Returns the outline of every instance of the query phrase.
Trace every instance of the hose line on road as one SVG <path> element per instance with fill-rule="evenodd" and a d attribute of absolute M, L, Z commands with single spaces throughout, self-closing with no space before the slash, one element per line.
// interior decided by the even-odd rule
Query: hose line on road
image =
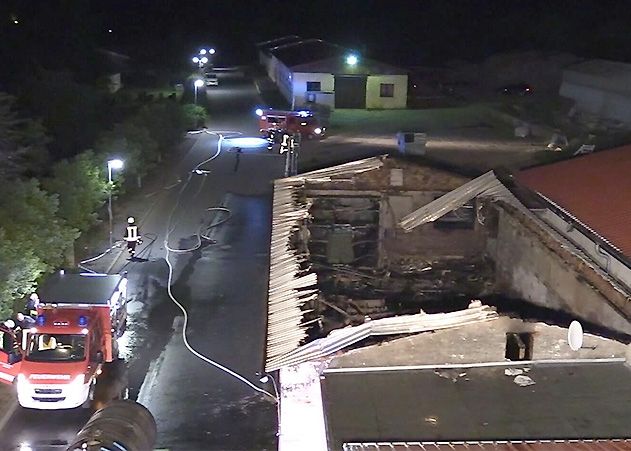
<path fill-rule="evenodd" d="M 205 174 L 205 171 L 200 169 L 203 165 L 215 159 L 220 155 L 222 142 L 225 134 L 241 134 L 237 132 L 216 131 L 216 132 L 205 130 L 198 132 L 218 135 L 217 151 L 214 155 L 198 164 L 194 169 L 190 171 L 186 180 L 180 189 L 173 208 L 168 218 L 164 244 L 166 252 L 165 258 L 168 268 L 167 293 L 172 302 L 182 311 L 184 320 L 182 328 L 182 338 L 185 346 L 194 356 L 222 371 L 242 382 L 254 390 L 271 398 L 278 404 L 279 399 L 271 393 L 258 387 L 247 379 L 234 371 L 202 354 L 193 348 L 188 341 L 187 332 L 189 317 L 187 310 L 176 298 L 172 292 L 172 288 L 174 269 L 169 257 L 171 253 L 178 254 L 182 254 L 195 251 L 202 247 L 202 240 L 212 241 L 207 232 L 210 228 L 216 227 L 228 221 L 231 217 L 231 211 L 224 207 L 211 207 L 206 209 L 207 212 L 218 211 L 228 214 L 224 218 L 206 226 L 205 233 L 202 233 L 203 223 L 196 233 L 197 243 L 193 246 L 187 249 L 183 249 L 173 248 L 169 246 L 169 240 L 171 235 L 177 226 L 178 222 L 172 223 L 173 215 L 178 208 L 183 194 L 195 174 Z"/>
<path fill-rule="evenodd" d="M 93 262 L 103 257 L 108 254 L 113 250 L 120 247 L 123 241 L 117 241 L 109 248 L 97 256 L 93 257 L 81 261 L 76 265 L 81 269 L 87 271 L 91 273 L 95 273 L 97 272 L 83 265 Z"/>

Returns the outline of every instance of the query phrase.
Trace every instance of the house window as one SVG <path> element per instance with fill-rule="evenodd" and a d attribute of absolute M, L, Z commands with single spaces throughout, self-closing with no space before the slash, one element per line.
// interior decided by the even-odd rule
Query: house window
<path fill-rule="evenodd" d="M 380 97 L 394 97 L 394 84 L 390 83 L 381 83 L 380 86 Z"/>
<path fill-rule="evenodd" d="M 309 91 L 321 91 L 321 82 L 317 81 L 309 81 L 307 82 L 306 83 L 306 90 Z"/>

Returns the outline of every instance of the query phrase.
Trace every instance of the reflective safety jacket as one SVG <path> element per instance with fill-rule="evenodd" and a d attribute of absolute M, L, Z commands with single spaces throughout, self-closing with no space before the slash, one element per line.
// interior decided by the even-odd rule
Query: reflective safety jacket
<path fill-rule="evenodd" d="M 138 227 L 137 225 L 128 225 L 126 228 L 125 234 L 124 236 L 124 240 L 128 242 L 137 242 L 140 238 Z"/>

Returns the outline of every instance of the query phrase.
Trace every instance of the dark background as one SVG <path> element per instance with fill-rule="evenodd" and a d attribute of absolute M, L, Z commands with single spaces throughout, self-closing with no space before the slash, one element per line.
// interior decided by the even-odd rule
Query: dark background
<path fill-rule="evenodd" d="M 498 52 L 529 49 L 568 51 L 582 56 L 624 60 L 630 60 L 631 36 L 627 28 L 631 20 L 631 1 L 578 0 L 574 1 L 554 0 L 465 1 L 453 0 L 427 1 L 399 0 L 297 0 L 291 1 L 255 0 L 1 0 L 2 22 L 0 27 L 1 71 L 4 75 L 39 65 L 49 68 L 85 69 L 92 48 L 100 46 L 120 51 L 133 57 L 135 61 L 150 64 L 186 64 L 194 51 L 201 46 L 214 46 L 217 50 L 217 64 L 248 63 L 255 57 L 253 43 L 287 34 L 298 34 L 305 37 L 319 37 L 357 50 L 366 55 L 397 64 L 408 65 L 440 64 L 452 59 L 477 60 Z"/>

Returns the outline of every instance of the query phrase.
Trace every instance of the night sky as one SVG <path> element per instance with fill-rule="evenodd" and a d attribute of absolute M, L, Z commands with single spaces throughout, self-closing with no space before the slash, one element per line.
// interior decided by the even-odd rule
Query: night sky
<path fill-rule="evenodd" d="M 467 1 L 445 0 L 436 1 L 408 0 L 302 0 L 288 1 L 260 0 L 1 0 L 3 21 L 0 31 L 2 57 L 21 66 L 31 64 L 58 66 L 75 64 L 84 50 L 97 46 L 119 50 L 139 60 L 156 64 L 177 64 L 186 61 L 197 46 L 212 45 L 218 48 L 218 64 L 247 63 L 254 58 L 253 43 L 287 34 L 298 34 L 305 37 L 319 37 L 357 50 L 368 56 L 403 65 L 441 64 L 451 59 L 477 60 L 497 52 L 534 49 L 568 51 L 582 56 L 626 60 L 631 59 L 631 33 L 627 30 L 631 19 L 631 1 L 578 0 L 574 1 L 552 0 Z"/>

